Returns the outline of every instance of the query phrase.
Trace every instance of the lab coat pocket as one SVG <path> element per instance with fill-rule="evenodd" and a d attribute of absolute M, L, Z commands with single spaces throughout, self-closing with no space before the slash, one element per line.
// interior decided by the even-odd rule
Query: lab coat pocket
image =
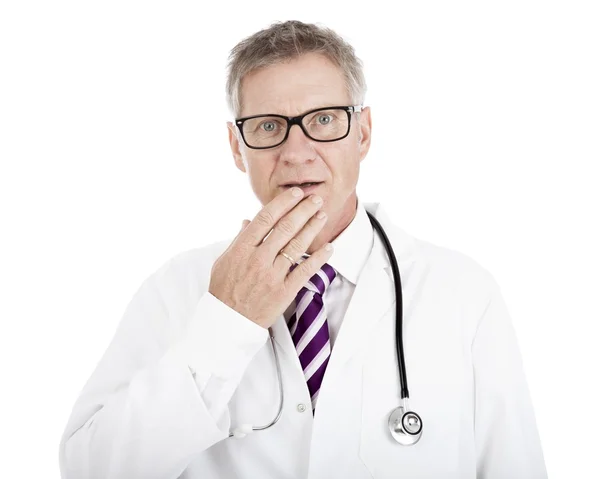
<path fill-rule="evenodd" d="M 379 328 L 365 351 L 362 372 L 362 402 L 360 447 L 359 456 L 373 477 L 379 479 L 405 477 L 413 479 L 458 478 L 459 418 L 458 397 L 452 374 L 447 369 L 451 367 L 444 359 L 444 351 L 434 351 L 414 335 L 405 338 L 405 357 L 410 397 L 409 408 L 421 416 L 423 426 L 422 435 L 417 443 L 409 446 L 400 444 L 392 437 L 388 424 L 389 417 L 392 411 L 402 404 L 393 326 L 391 322 Z"/>

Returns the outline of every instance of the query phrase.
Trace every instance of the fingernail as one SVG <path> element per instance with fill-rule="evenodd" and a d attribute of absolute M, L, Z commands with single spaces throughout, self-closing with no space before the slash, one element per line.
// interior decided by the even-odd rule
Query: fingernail
<path fill-rule="evenodd" d="M 320 210 L 316 215 L 317 218 L 319 219 L 323 219 L 326 215 L 326 213 L 324 211 Z"/>
<path fill-rule="evenodd" d="M 301 188 L 295 187 L 293 187 L 292 190 L 292 194 L 294 197 L 298 197 L 302 196 L 303 192 Z"/>
<path fill-rule="evenodd" d="M 316 195 L 313 195 L 311 199 L 313 203 L 318 204 L 322 202 L 322 198 L 320 196 Z"/>
<path fill-rule="evenodd" d="M 325 246 L 325 250 L 327 251 L 331 251 L 333 249 L 333 245 L 330 243 L 329 243 Z"/>

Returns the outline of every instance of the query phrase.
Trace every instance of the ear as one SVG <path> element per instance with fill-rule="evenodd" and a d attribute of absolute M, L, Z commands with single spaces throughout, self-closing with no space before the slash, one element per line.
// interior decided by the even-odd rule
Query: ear
<path fill-rule="evenodd" d="M 371 111 L 370 107 L 366 107 L 360 112 L 360 116 L 359 127 L 360 141 L 359 145 L 360 153 L 359 157 L 361 162 L 365 158 L 370 148 L 371 140 L 371 131 L 372 127 L 371 118 Z"/>
<path fill-rule="evenodd" d="M 240 141 L 238 137 L 238 131 L 236 126 L 231 122 L 227 122 L 229 141 L 233 157 L 237 168 L 242 172 L 246 173 L 246 169 L 243 161 L 240 149 Z"/>

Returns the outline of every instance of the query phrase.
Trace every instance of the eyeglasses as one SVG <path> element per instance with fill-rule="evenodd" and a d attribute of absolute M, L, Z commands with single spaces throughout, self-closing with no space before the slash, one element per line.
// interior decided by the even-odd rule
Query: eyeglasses
<path fill-rule="evenodd" d="M 329 142 L 341 140 L 349 135 L 352 113 L 359 112 L 363 109 L 362 105 L 355 106 L 334 106 L 315 109 L 295 117 L 289 117 L 275 114 L 250 116 L 236 119 L 235 122 L 240 131 L 245 144 L 251 149 L 264 149 L 279 146 L 287 140 L 292 125 L 298 125 L 307 137 L 319 142 Z"/>

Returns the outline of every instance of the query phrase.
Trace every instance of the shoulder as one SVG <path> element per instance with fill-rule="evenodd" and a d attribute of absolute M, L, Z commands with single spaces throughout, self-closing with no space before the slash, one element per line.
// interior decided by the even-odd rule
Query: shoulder
<path fill-rule="evenodd" d="M 204 246 L 194 248 L 182 251 L 172 256 L 162 267 L 166 272 L 168 269 L 171 273 L 182 272 L 191 270 L 199 272 L 211 269 L 213 264 L 226 250 L 234 238 L 211 243 Z"/>
<path fill-rule="evenodd" d="M 204 246 L 193 248 L 176 253 L 166 260 L 155 269 L 144 282 L 151 283 L 152 287 L 162 296 L 165 302 L 189 302 L 193 304 L 208 289 L 212 267 L 214 263 L 230 245 L 234 238 L 211 243 Z"/>
<path fill-rule="evenodd" d="M 476 290 L 482 287 L 489 288 L 494 286 L 495 282 L 493 275 L 487 267 L 479 261 L 465 252 L 432 242 L 417 236 L 406 230 L 389 215 L 386 208 L 378 203 L 365 203 L 365 208 L 380 220 L 384 230 L 389 233 L 389 238 L 393 246 L 395 255 L 399 264 L 406 263 L 407 266 L 412 264 L 425 274 L 428 279 L 434 279 L 438 282 L 437 286 L 450 288 L 454 285 L 466 288 L 472 287 Z"/>
<path fill-rule="evenodd" d="M 456 295 L 456 298 L 465 302 L 484 301 L 499 288 L 494 275 L 487 266 L 477 259 L 467 253 L 417 237 L 403 231 L 402 233 L 411 240 L 415 263 L 424 274 L 423 278 L 424 282 L 433 287 L 435 291 Z"/>
<path fill-rule="evenodd" d="M 483 264 L 472 256 L 462 251 L 450 248 L 446 246 L 433 243 L 423 239 L 415 238 L 415 240 L 420 257 L 432 267 L 448 274 L 454 278 L 472 281 L 482 281 L 486 282 L 493 281 L 493 276 L 488 267 Z"/>

